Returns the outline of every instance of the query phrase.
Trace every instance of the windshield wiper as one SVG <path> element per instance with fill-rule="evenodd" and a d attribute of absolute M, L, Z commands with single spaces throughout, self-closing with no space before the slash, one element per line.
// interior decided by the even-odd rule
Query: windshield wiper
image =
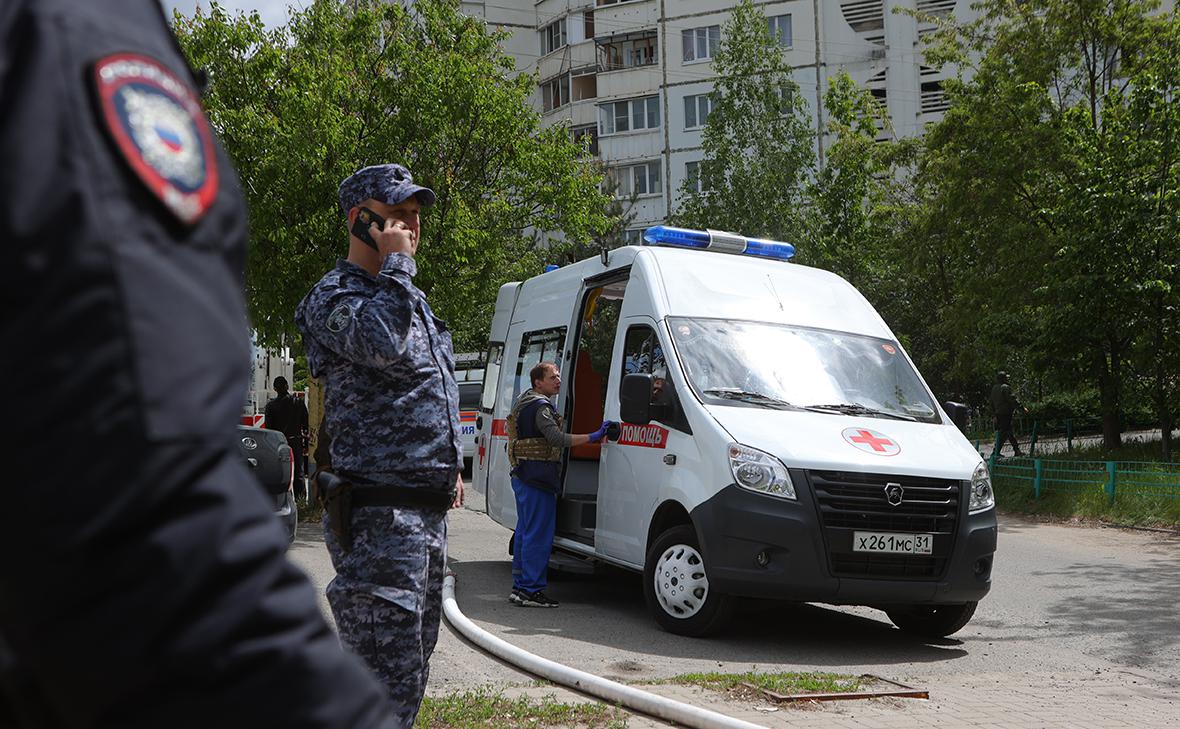
<path fill-rule="evenodd" d="M 806 410 L 818 412 L 833 412 L 848 415 L 862 415 L 882 417 L 916 422 L 916 418 L 908 415 L 871 408 L 859 403 L 839 403 L 835 404 L 812 405 L 803 406 Z"/>
<path fill-rule="evenodd" d="M 704 390 L 704 394 L 717 397 L 770 407 L 786 409 L 795 407 L 791 403 L 765 394 L 736 388 L 711 388 Z"/>

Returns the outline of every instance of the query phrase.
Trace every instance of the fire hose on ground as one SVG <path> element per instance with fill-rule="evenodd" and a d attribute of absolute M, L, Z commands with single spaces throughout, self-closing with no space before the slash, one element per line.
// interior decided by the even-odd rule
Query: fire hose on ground
<path fill-rule="evenodd" d="M 762 725 L 756 724 L 664 697 L 575 669 L 530 653 L 495 636 L 475 624 L 459 610 L 455 597 L 455 575 L 448 572 L 443 583 L 443 609 L 448 622 L 462 635 L 481 649 L 529 673 L 613 704 L 688 727 L 699 729 L 766 729 Z"/>

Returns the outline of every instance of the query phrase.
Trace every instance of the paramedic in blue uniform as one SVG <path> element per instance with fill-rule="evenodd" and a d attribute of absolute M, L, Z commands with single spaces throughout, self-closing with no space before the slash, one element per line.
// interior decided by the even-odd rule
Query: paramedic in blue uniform
<path fill-rule="evenodd" d="M 311 289 L 297 309 L 296 321 L 301 330 L 311 374 L 324 382 L 326 427 L 331 434 L 330 456 L 334 474 L 350 484 L 351 514 L 344 526 L 326 522 L 325 538 L 337 574 L 326 591 L 343 642 L 363 658 L 386 685 L 397 716 L 406 728 L 414 723 L 427 682 L 430 657 L 438 637 L 446 548 L 446 510 L 462 504 L 461 453 L 452 337 L 414 283 L 422 207 L 435 203 L 435 193 L 414 183 L 411 173 L 399 164 L 381 164 L 364 168 L 342 181 L 338 202 L 351 230 L 362 207 L 384 218 L 384 226 L 372 223 L 367 231 L 373 245 L 350 233 L 348 254 Z M 347 542 L 336 535 L 341 527 L 351 535 Z"/>
<path fill-rule="evenodd" d="M 0 532 L 0 727 L 393 727 L 380 686 L 339 644 L 321 616 L 309 580 L 284 558 L 285 537 L 262 490 L 237 452 L 236 428 L 250 371 L 250 336 L 242 296 L 247 228 L 238 180 L 200 108 L 197 86 L 156 2 L 149 0 L 9 0 L 0 4 L 0 323 L 0 380 L 8 386 L 0 439 L 16 455 L 4 463 L 4 525 Z"/>
<path fill-rule="evenodd" d="M 563 432 L 563 421 L 550 399 L 559 394 L 561 383 L 560 371 L 553 362 L 541 362 L 530 370 L 531 387 L 518 397 L 508 418 L 507 426 L 509 438 L 508 450 L 512 471 L 511 481 L 517 508 L 517 522 L 513 540 L 513 587 L 508 599 L 517 606 L 557 608 L 560 603 L 546 594 L 548 561 L 552 548 L 556 523 L 556 501 L 559 490 L 560 462 L 562 449 L 602 441 L 612 421 L 604 421 L 597 431 L 587 434 L 568 434 Z"/>

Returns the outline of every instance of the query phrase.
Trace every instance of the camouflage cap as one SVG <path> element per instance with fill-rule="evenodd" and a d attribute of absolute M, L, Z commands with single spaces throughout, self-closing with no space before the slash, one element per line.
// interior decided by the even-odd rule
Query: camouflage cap
<path fill-rule="evenodd" d="M 349 210 L 367 199 L 371 199 L 395 206 L 414 195 L 423 206 L 433 205 L 436 199 L 435 193 L 428 188 L 414 184 L 412 175 L 406 167 L 395 163 L 390 163 L 365 167 L 345 179 L 339 187 L 338 194 L 342 211 L 346 216 Z"/>

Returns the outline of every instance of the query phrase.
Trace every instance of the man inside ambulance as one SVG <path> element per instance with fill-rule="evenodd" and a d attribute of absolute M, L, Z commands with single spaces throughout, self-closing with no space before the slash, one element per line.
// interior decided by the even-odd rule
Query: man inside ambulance
<path fill-rule="evenodd" d="M 531 387 L 519 396 L 507 420 L 509 460 L 512 466 L 511 481 L 516 503 L 517 521 L 513 545 L 513 587 L 508 599 L 516 606 L 556 608 L 560 603 L 546 595 L 548 562 L 554 538 L 562 449 L 601 441 L 612 422 L 604 421 L 599 429 L 590 434 L 568 434 L 563 432 L 563 422 L 551 400 L 560 390 L 561 374 L 553 362 L 541 362 L 530 370 Z"/>

